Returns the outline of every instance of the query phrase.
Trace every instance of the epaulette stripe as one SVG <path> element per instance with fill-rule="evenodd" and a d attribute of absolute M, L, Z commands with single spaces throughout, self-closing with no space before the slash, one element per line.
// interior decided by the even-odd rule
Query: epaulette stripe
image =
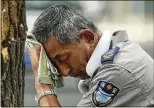
<path fill-rule="evenodd" d="M 101 63 L 108 62 L 110 61 L 111 63 L 113 61 L 115 56 L 118 52 L 120 49 L 120 47 L 114 47 L 114 48 L 110 50 L 103 55 L 102 55 L 101 59 Z"/>

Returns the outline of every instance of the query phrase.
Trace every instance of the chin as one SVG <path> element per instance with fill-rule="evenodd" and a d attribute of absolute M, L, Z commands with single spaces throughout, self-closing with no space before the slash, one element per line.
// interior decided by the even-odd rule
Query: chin
<path fill-rule="evenodd" d="M 85 80 L 91 78 L 88 76 L 82 76 L 77 78 L 81 79 L 79 80 Z"/>
<path fill-rule="evenodd" d="M 80 71 L 75 73 L 79 73 L 74 76 L 71 77 L 77 78 L 82 80 L 89 79 L 91 77 L 89 76 L 88 75 L 85 71 Z"/>

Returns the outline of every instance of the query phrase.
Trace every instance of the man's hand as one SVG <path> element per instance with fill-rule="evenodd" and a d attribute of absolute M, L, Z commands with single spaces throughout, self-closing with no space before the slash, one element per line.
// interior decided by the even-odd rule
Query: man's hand
<path fill-rule="evenodd" d="M 36 80 L 37 79 L 38 71 L 39 62 L 41 47 L 42 46 L 38 45 L 37 44 L 36 49 L 34 49 L 28 48 L 28 51 L 31 63 L 32 69 L 34 73 L 35 79 L 35 84 L 36 93 L 38 94 L 46 90 L 50 90 L 54 88 L 49 84 L 43 84 L 39 82 L 37 81 L 39 80 Z M 47 95 L 43 96 L 40 100 L 40 106 L 60 106 L 60 103 L 58 101 L 56 96 L 54 95 Z"/>
<path fill-rule="evenodd" d="M 37 93 L 39 93 L 43 91 L 44 90 L 48 90 L 52 89 L 51 85 L 49 84 L 43 84 L 37 81 L 39 80 L 37 80 L 38 72 L 39 61 L 40 55 L 41 47 L 42 46 L 38 45 L 37 44 L 36 49 L 34 49 L 28 48 L 28 51 L 31 63 L 32 69 L 34 73 L 35 81 L 35 88 Z"/>
<path fill-rule="evenodd" d="M 35 79 L 37 77 L 38 71 L 39 60 L 40 56 L 41 47 L 42 46 L 38 45 L 37 44 L 36 49 L 34 49 L 28 48 L 28 51 L 31 63 L 32 69 L 34 73 Z"/>

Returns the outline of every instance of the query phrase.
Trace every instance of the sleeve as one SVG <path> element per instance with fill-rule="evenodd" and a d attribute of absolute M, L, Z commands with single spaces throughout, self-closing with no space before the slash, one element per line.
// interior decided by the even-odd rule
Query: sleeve
<path fill-rule="evenodd" d="M 132 76 L 130 72 L 121 66 L 116 64 L 109 63 L 104 65 L 97 70 L 97 74 L 95 75 L 91 81 L 91 83 L 89 87 L 89 91 L 85 94 L 84 93 L 83 97 L 78 104 L 78 106 L 94 106 L 99 107 L 112 106 L 116 106 L 116 100 L 118 100 L 118 95 L 119 97 L 120 93 L 124 87 L 129 81 L 131 77 Z"/>

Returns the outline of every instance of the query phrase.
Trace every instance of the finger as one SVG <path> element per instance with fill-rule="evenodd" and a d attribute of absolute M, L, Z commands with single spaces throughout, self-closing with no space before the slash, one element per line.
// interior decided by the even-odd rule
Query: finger
<path fill-rule="evenodd" d="M 34 53 L 35 55 L 35 50 L 30 49 L 32 48 L 27 48 L 28 52 L 30 58 L 33 57 Z"/>
<path fill-rule="evenodd" d="M 37 60 L 39 61 L 41 49 L 41 47 L 42 46 L 38 45 L 36 47 L 36 52 Z"/>
<path fill-rule="evenodd" d="M 34 54 L 35 50 L 29 47 L 27 47 L 28 53 L 30 54 Z"/>
<path fill-rule="evenodd" d="M 30 49 L 32 48 L 27 48 L 29 56 L 31 63 L 32 64 L 35 62 L 33 61 L 37 61 L 36 52 L 37 51 Z"/>
<path fill-rule="evenodd" d="M 33 72 L 37 72 L 38 61 L 37 58 L 36 51 L 28 47 L 29 48 L 27 48 L 30 60 L 32 66 Z"/>
<path fill-rule="evenodd" d="M 40 45 L 36 45 L 36 51 L 41 51 L 41 46 Z"/>

